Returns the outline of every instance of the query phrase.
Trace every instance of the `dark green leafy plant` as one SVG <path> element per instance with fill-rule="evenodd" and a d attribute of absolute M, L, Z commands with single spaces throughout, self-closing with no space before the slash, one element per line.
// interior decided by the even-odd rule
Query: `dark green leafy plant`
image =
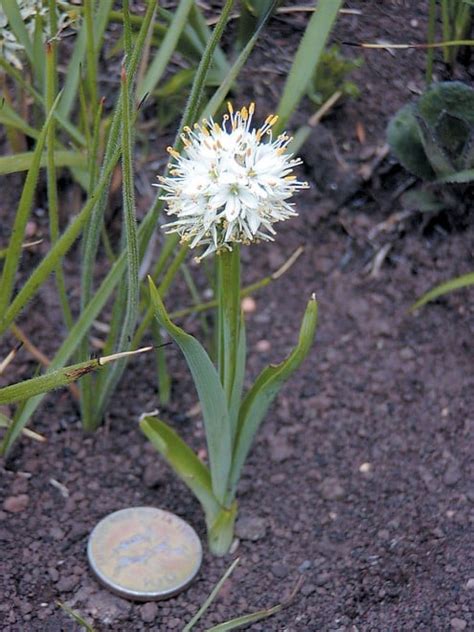
<path fill-rule="evenodd" d="M 452 186 L 447 188 L 447 184 L 467 185 L 474 181 L 474 89 L 460 82 L 442 82 L 431 87 L 414 103 L 407 104 L 393 117 L 388 126 L 388 140 L 393 152 L 404 167 L 423 180 L 430 182 L 430 189 L 409 191 L 410 202 L 417 204 L 421 211 L 438 211 L 444 208 L 451 208 L 459 204 L 463 191 Z M 412 309 L 416 309 L 449 292 L 474 284 L 474 272 L 440 284 L 425 294 L 414 304 Z"/>
<path fill-rule="evenodd" d="M 474 180 L 474 89 L 460 82 L 441 82 L 429 88 L 416 102 L 405 105 L 391 120 L 388 127 L 388 140 L 392 150 L 400 162 L 405 168 L 424 180 L 446 183 L 467 183 Z"/>
<path fill-rule="evenodd" d="M 334 93 L 339 92 L 344 96 L 355 98 L 359 96 L 360 91 L 356 83 L 347 79 L 348 75 L 358 68 L 362 66 L 363 62 L 362 58 L 350 59 L 342 54 L 338 45 L 334 44 L 327 49 L 322 55 L 309 84 L 307 93 L 309 98 L 317 105 L 321 105 L 329 99 Z"/>

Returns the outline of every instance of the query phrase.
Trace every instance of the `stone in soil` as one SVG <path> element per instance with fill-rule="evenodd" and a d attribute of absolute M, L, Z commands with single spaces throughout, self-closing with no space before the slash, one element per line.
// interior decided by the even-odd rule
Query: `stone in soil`
<path fill-rule="evenodd" d="M 343 487 L 338 479 L 334 477 L 326 477 L 322 482 L 319 487 L 322 497 L 326 500 L 332 501 L 333 500 L 341 500 L 345 495 L 345 491 Z"/>
<path fill-rule="evenodd" d="M 265 537 L 267 529 L 267 524 L 266 519 L 256 516 L 241 515 L 236 522 L 235 532 L 238 537 L 243 540 L 257 541 L 262 539 Z"/>
<path fill-rule="evenodd" d="M 140 616 L 142 620 L 146 623 L 152 623 L 156 618 L 158 614 L 158 605 L 154 602 L 149 602 L 140 606 Z"/>
<path fill-rule="evenodd" d="M 3 508 L 6 512 L 13 513 L 20 513 L 24 511 L 27 507 L 29 503 L 29 496 L 26 494 L 20 494 L 16 496 L 10 496 L 5 499 L 3 503 Z"/>

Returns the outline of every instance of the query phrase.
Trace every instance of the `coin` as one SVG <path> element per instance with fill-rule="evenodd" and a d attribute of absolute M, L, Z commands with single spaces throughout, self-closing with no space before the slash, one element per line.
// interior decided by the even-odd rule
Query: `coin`
<path fill-rule="evenodd" d="M 200 540 L 193 528 L 179 517 L 167 511 L 151 507 L 135 507 L 117 511 L 107 516 L 96 525 L 89 537 L 87 553 L 90 565 L 97 579 L 114 593 L 131 600 L 146 601 L 165 599 L 174 595 L 186 588 L 198 572 L 202 559 L 202 548 Z"/>

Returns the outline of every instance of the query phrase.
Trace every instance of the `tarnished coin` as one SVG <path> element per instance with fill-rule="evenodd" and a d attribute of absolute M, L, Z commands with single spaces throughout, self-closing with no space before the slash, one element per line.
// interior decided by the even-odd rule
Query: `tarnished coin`
<path fill-rule="evenodd" d="M 99 581 L 105 586 L 120 596 L 137 601 L 147 601 L 165 599 L 176 594 L 188 586 L 197 573 L 202 562 L 202 548 L 201 543 L 194 529 L 178 516 L 166 511 L 150 507 L 136 507 L 117 511 L 107 516 L 96 525 L 89 538 L 88 547 L 88 558 L 92 569 Z"/>

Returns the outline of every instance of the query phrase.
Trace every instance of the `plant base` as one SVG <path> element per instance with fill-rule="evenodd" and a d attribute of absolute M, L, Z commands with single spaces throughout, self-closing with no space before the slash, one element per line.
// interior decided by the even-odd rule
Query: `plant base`
<path fill-rule="evenodd" d="M 208 524 L 208 545 L 212 554 L 218 556 L 223 556 L 227 554 L 231 546 L 234 535 L 234 527 L 237 514 L 237 502 L 236 501 L 228 508 L 223 508 L 214 518 L 212 524 Z"/>

